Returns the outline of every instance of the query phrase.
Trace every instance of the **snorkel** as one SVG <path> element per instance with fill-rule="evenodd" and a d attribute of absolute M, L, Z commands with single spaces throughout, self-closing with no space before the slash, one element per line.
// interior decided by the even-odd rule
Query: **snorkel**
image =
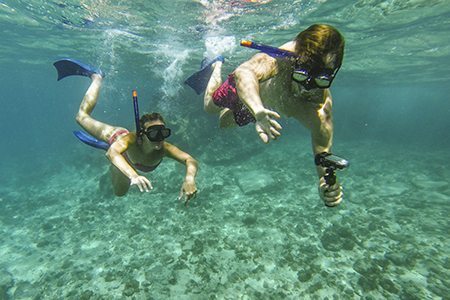
<path fill-rule="evenodd" d="M 308 91 L 317 88 L 322 89 L 329 88 L 340 67 L 340 66 L 336 68 L 330 72 L 320 73 L 312 73 L 311 70 L 304 69 L 300 63 L 296 61 L 292 76 L 293 80 L 299 83 Z M 287 58 L 297 60 L 300 56 L 293 52 L 288 50 L 284 50 L 279 48 L 266 45 L 254 42 L 247 40 L 242 40 L 239 45 L 254 49 L 259 50 L 275 58 Z"/>
<path fill-rule="evenodd" d="M 297 54 L 291 51 L 285 50 L 279 48 L 266 45 L 258 43 L 248 40 L 242 40 L 239 45 L 246 47 L 254 49 L 259 50 L 275 58 L 283 57 L 288 58 L 298 58 Z"/>
<path fill-rule="evenodd" d="M 136 131 L 136 135 L 138 139 L 138 143 L 141 144 L 142 142 L 142 131 L 140 125 L 140 119 L 138 103 L 137 92 L 138 91 L 134 90 L 132 92 L 133 103 L 135 120 Z"/>

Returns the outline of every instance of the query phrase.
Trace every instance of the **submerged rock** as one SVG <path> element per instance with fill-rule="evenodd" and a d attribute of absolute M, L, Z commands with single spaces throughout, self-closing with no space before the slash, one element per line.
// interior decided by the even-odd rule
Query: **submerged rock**
<path fill-rule="evenodd" d="M 372 278 L 371 277 L 361 276 L 358 280 L 358 285 L 361 287 L 364 292 L 369 292 L 377 289 L 378 287 L 378 282 Z"/>
<path fill-rule="evenodd" d="M 398 294 L 399 290 L 395 285 L 394 282 L 387 278 L 382 278 L 384 279 L 380 280 L 380 284 L 383 289 L 393 294 Z"/>
<path fill-rule="evenodd" d="M 426 176 L 422 174 L 415 176 L 411 181 L 413 185 L 422 189 L 432 190 L 435 189 L 441 190 L 449 185 L 450 184 L 446 181 L 442 181 L 444 180 L 438 181 L 432 180 L 427 176 Z"/>
<path fill-rule="evenodd" d="M 275 188 L 276 183 L 272 176 L 268 174 L 263 173 L 260 171 L 254 170 L 256 171 L 240 172 L 237 181 L 240 188 L 244 194 L 252 194 L 273 189 Z"/>
<path fill-rule="evenodd" d="M 7 294 L 9 289 L 13 286 L 14 282 L 13 278 L 11 274 L 5 270 L 0 270 L 0 299 L 8 299 L 8 295 Z"/>
<path fill-rule="evenodd" d="M 398 196 L 403 194 L 409 190 L 410 186 L 404 183 L 400 182 L 390 182 L 390 183 L 379 188 L 381 189 L 377 192 L 378 195 L 383 197 L 390 196 Z"/>
<path fill-rule="evenodd" d="M 347 226 L 334 225 L 329 227 L 321 237 L 321 241 L 322 245 L 326 250 L 333 251 L 347 250 L 351 250 L 355 247 L 356 243 L 356 239 L 351 229 Z"/>
<path fill-rule="evenodd" d="M 395 265 L 398 266 L 405 266 L 406 264 L 406 259 L 403 255 L 403 254 L 393 252 L 389 252 L 385 254 L 385 258 L 386 258 L 390 261 Z"/>
<path fill-rule="evenodd" d="M 125 287 L 123 291 L 123 295 L 128 297 L 133 295 L 134 294 L 139 292 L 139 281 L 138 281 L 135 279 L 130 279 L 125 283 Z"/>
<path fill-rule="evenodd" d="M 257 223 L 257 217 L 255 216 L 249 215 L 251 216 L 246 216 L 242 221 L 245 226 L 251 226 Z"/>
<path fill-rule="evenodd" d="M 14 292 L 14 298 L 17 299 L 34 299 L 39 293 L 39 287 L 27 281 L 23 281 L 16 284 L 16 288 Z"/>
<path fill-rule="evenodd" d="M 87 300 L 92 299 L 92 298 L 94 295 L 93 291 L 89 290 L 86 290 L 82 292 L 80 296 L 80 300 Z"/>
<path fill-rule="evenodd" d="M 367 277 L 372 277 L 381 275 L 380 269 L 377 264 L 370 259 L 358 259 L 353 265 L 353 269 L 360 274 Z"/>
<path fill-rule="evenodd" d="M 314 275 L 314 273 L 312 269 L 308 268 L 305 269 L 297 272 L 297 277 L 300 282 L 306 282 L 310 280 Z"/>

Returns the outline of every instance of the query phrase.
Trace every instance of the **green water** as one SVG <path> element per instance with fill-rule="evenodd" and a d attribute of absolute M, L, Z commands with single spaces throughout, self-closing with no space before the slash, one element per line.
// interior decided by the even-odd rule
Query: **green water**
<path fill-rule="evenodd" d="M 0 169 L 0 299 L 448 299 L 450 294 L 449 225 L 447 210 L 450 198 L 449 79 L 449 1 L 272 1 L 263 5 L 236 1 L 0 1 L 0 24 L 3 32 L 0 47 L 0 74 L 2 143 Z M 336 209 L 325 208 L 318 195 L 309 132 L 292 119 L 282 118 L 283 136 L 267 146 L 259 141 L 253 125 L 231 130 L 219 130 L 216 118 L 203 112 L 202 99 L 182 83 L 197 68 L 205 54 L 220 52 L 225 56 L 224 75 L 255 52 L 238 46 L 240 39 L 252 39 L 279 46 L 316 21 L 335 25 L 347 39 L 344 63 L 332 87 L 335 133 L 333 151 L 349 160 L 351 167 L 338 175 L 344 189 L 344 202 Z M 90 80 L 74 76 L 58 83 L 52 63 L 61 57 L 74 57 L 100 67 L 107 74 L 94 118 L 133 129 L 131 89 L 138 89 L 142 112 L 161 111 L 173 133 L 169 140 L 199 160 L 198 196 L 187 209 L 177 199 L 185 168 L 168 158 L 149 176 L 155 188 L 149 195 L 132 188 L 125 198 L 113 197 L 108 170 L 109 163 L 103 153 L 79 143 L 70 132 L 79 128 L 73 118 Z"/>

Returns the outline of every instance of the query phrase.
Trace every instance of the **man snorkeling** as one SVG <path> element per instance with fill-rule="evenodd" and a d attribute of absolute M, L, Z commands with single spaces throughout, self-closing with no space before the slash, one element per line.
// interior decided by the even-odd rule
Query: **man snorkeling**
<path fill-rule="evenodd" d="M 251 41 L 242 42 L 242 46 L 248 46 L 262 51 L 240 65 L 228 77 L 222 84 L 221 73 L 223 57 L 219 56 L 212 60 L 204 63 L 201 70 L 186 80 L 187 84 L 194 88 L 199 95 L 205 89 L 204 108 L 206 112 L 218 114 L 220 127 L 241 126 L 254 122 L 258 135 L 264 143 L 277 139 L 281 134 L 282 126 L 275 120 L 280 118 L 279 112 L 289 117 L 293 117 L 311 131 L 313 152 L 317 161 L 331 152 L 333 132 L 332 111 L 332 97 L 329 89 L 342 63 L 344 51 L 344 39 L 337 29 L 329 25 L 315 24 L 298 34 L 294 41 L 287 42 L 279 48 L 256 44 L 254 48 Z M 319 179 L 319 194 L 326 206 L 335 207 L 342 201 L 343 193 L 338 181 L 326 181 L 327 169 L 316 162 Z M 206 84 L 202 79 L 207 78 Z"/>
<path fill-rule="evenodd" d="M 58 73 L 58 80 L 73 75 L 89 77 L 92 81 L 81 103 L 76 118 L 79 125 L 90 134 L 81 131 L 75 132 L 78 138 L 89 145 L 106 150 L 106 155 L 112 164 L 110 168 L 114 191 L 117 196 L 123 196 L 128 192 L 130 185 L 136 185 L 141 192 L 148 192 L 153 188 L 151 182 L 144 176 L 140 175 L 137 171 L 150 172 L 157 168 L 165 156 L 176 160 L 186 166 L 186 174 L 180 192 L 179 199 L 185 198 L 185 205 L 197 194 L 195 179 L 197 171 L 197 161 L 189 155 L 165 140 L 171 133 L 170 129 L 165 127 L 164 118 L 158 113 L 146 114 L 139 118 L 139 113 L 137 105 L 137 93 L 133 90 L 133 99 L 135 106 L 136 132 L 131 132 L 124 128 L 108 125 L 92 118 L 91 114 L 96 104 L 104 75 L 101 71 L 91 66 L 72 59 L 63 59 L 54 63 Z"/>

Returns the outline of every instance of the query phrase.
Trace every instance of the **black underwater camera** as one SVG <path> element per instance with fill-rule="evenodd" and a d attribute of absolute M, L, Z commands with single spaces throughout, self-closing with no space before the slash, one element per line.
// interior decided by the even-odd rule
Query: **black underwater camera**
<path fill-rule="evenodd" d="M 349 162 L 345 159 L 335 155 L 331 153 L 323 152 L 315 155 L 315 165 L 325 168 L 325 173 L 324 178 L 327 185 L 334 185 L 336 182 L 336 177 L 335 170 L 341 170 L 346 168 L 349 166 Z"/>

